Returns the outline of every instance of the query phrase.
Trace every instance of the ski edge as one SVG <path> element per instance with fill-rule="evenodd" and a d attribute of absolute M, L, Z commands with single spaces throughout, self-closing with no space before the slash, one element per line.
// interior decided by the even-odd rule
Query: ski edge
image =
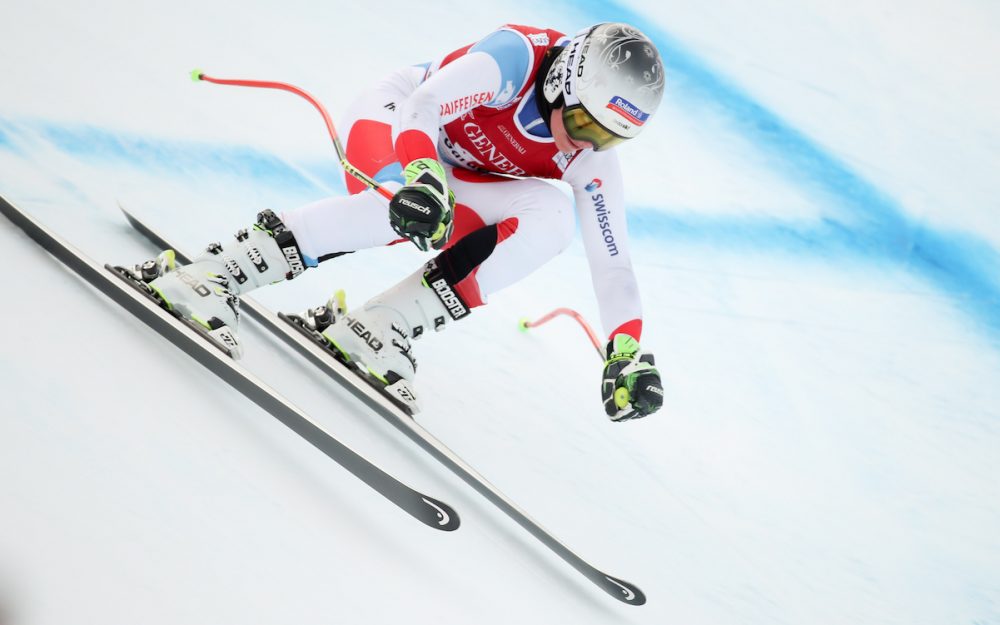
<path fill-rule="evenodd" d="M 209 339 L 201 338 L 189 327 L 131 284 L 110 265 L 102 266 L 0 195 L 0 212 L 37 244 L 88 283 L 215 374 L 232 387 L 398 507 L 429 527 L 451 532 L 460 526 L 460 517 L 451 506 L 409 487 L 342 443 L 311 420 L 301 411 L 233 361 Z"/>
<path fill-rule="evenodd" d="M 551 534 L 461 458 L 423 428 L 409 415 L 359 377 L 347 370 L 347 367 L 281 317 L 284 313 L 275 313 L 248 297 L 241 298 L 241 309 L 358 398 L 454 473 L 581 574 L 614 598 L 628 605 L 637 606 L 644 605 L 647 600 L 645 593 L 634 584 L 606 573 L 589 563 Z M 132 226 L 160 249 L 174 249 L 179 260 L 187 257 L 119 204 L 121 211 Z"/>

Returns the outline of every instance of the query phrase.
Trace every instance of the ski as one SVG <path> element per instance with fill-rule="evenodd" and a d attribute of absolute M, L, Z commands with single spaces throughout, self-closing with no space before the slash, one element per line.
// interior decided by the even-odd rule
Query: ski
<path fill-rule="evenodd" d="M 262 325 L 399 430 L 454 473 L 590 581 L 618 600 L 630 605 L 642 605 L 647 601 L 644 593 L 634 584 L 603 572 L 585 560 L 546 530 L 473 468 L 416 422 L 409 411 L 397 399 L 378 390 L 364 377 L 347 365 L 290 315 L 276 314 L 248 297 L 241 297 L 241 311 Z M 160 250 L 173 249 L 179 262 L 189 264 L 191 259 L 130 213 L 124 207 L 120 207 L 129 223 Z"/>
<path fill-rule="evenodd" d="M 461 525 L 457 513 L 448 505 L 406 486 L 342 443 L 298 409 L 244 369 L 228 356 L 228 350 L 195 324 L 185 321 L 166 310 L 144 285 L 138 283 L 119 268 L 98 264 L 0 195 L 0 212 L 42 247 L 86 281 L 134 315 L 300 436 L 413 517 L 433 528 L 446 531 L 456 530 Z"/>

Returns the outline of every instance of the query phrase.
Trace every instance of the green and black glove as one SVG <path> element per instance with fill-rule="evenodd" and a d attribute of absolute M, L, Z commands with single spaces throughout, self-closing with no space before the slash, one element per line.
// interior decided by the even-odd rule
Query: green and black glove
<path fill-rule="evenodd" d="M 602 381 L 602 396 L 607 415 L 615 422 L 644 417 L 659 410 L 663 402 L 663 389 L 659 372 L 655 367 L 654 356 L 650 353 L 640 351 L 639 341 L 626 334 L 617 334 L 608 343 Z"/>
<path fill-rule="evenodd" d="M 410 240 L 422 251 L 444 248 L 450 238 L 453 228 L 453 211 L 455 203 L 454 194 L 448 189 L 446 173 L 442 165 L 432 158 L 415 159 L 402 172 L 407 183 L 396 192 L 389 205 L 389 218 L 394 231 L 401 236 Z"/>

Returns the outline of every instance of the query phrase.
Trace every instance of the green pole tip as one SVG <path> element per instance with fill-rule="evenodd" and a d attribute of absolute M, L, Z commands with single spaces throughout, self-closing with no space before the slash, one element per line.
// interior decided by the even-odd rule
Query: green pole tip
<path fill-rule="evenodd" d="M 525 317 L 526 318 L 521 318 L 518 322 L 518 329 L 522 332 L 526 332 L 530 329 L 529 322 L 530 322 L 529 318 Z"/>
<path fill-rule="evenodd" d="M 201 69 L 193 69 L 190 73 L 191 80 L 198 83 L 201 79 L 204 73 Z"/>

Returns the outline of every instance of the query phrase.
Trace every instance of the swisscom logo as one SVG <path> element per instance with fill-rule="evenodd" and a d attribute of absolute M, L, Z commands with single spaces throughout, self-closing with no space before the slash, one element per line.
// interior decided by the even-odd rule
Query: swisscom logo
<path fill-rule="evenodd" d="M 592 193 L 602 186 L 602 180 L 595 178 L 590 183 L 586 185 L 585 190 Z"/>
<path fill-rule="evenodd" d="M 607 108 L 615 112 L 635 124 L 641 126 L 648 120 L 649 114 L 642 111 L 639 107 L 634 105 L 620 96 L 616 96 L 608 103 Z"/>

